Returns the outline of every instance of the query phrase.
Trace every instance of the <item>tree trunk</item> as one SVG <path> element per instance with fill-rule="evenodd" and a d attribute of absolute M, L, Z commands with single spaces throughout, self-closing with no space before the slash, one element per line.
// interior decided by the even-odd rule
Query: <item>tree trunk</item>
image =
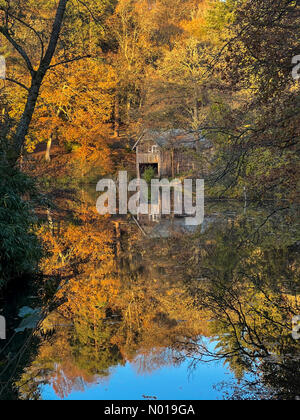
<path fill-rule="evenodd" d="M 115 137 L 119 137 L 120 125 L 120 104 L 118 94 L 115 99 L 115 103 L 114 118 L 115 122 L 114 127 L 114 135 Z"/>
<path fill-rule="evenodd" d="M 175 153 L 173 148 L 172 148 L 171 152 L 171 156 L 172 172 L 172 178 L 175 179 Z"/>
<path fill-rule="evenodd" d="M 25 142 L 25 139 L 28 133 L 30 124 L 32 119 L 35 108 L 39 94 L 40 89 L 44 75 L 40 74 L 36 74 L 33 78 L 32 83 L 27 100 L 26 106 L 19 123 L 16 131 L 15 138 L 13 154 L 12 158 L 15 163 L 19 157 L 21 153 L 22 148 Z"/>
<path fill-rule="evenodd" d="M 43 58 L 37 71 L 32 70 L 32 81 L 24 111 L 16 130 L 14 145 L 11 158 L 14 165 L 19 158 L 26 138 L 36 105 L 43 80 L 50 66 L 53 56 L 55 52 L 60 34 L 68 0 L 60 0 L 57 9 L 47 50 Z"/>
<path fill-rule="evenodd" d="M 195 84 L 194 89 L 194 100 L 193 121 L 194 119 L 193 123 L 194 129 L 198 129 L 199 125 L 199 89 L 197 84 Z"/>
<path fill-rule="evenodd" d="M 131 106 L 131 102 L 129 98 L 127 100 L 126 113 L 127 111 L 127 124 L 131 123 L 130 122 L 130 118 Z"/>
<path fill-rule="evenodd" d="M 51 153 L 52 139 L 52 135 L 50 135 L 50 136 L 47 143 L 47 147 L 45 155 L 45 160 L 48 162 L 52 161 L 51 160 L 51 156 L 50 151 Z"/>
<path fill-rule="evenodd" d="M 198 97 L 195 97 L 194 100 L 194 123 L 195 129 L 199 124 L 199 104 Z"/>

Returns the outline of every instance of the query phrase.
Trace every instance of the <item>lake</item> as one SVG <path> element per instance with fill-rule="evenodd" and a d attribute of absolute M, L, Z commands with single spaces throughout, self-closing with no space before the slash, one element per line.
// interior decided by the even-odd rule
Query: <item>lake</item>
<path fill-rule="evenodd" d="M 271 204 L 259 207 L 251 205 L 247 208 L 236 202 L 206 202 L 204 224 L 187 230 L 181 218 L 164 218 L 100 217 L 96 211 L 94 197 L 83 188 L 74 199 L 62 200 L 61 208 L 48 213 L 38 230 L 46 246 L 46 254 L 41 266 L 41 276 L 17 296 L 12 294 L 9 306 L 3 303 L 7 321 L 7 341 L 0 341 L 0 395 L 2 399 L 83 400 L 133 400 L 296 399 L 300 394 L 300 342 L 297 338 L 295 319 L 300 314 L 299 295 L 299 214 L 293 209 L 274 209 Z"/>

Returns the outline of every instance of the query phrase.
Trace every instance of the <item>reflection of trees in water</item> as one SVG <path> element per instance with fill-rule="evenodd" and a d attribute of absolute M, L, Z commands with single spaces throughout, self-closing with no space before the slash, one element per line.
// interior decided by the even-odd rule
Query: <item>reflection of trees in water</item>
<path fill-rule="evenodd" d="M 291 319 L 300 311 L 298 294 L 299 290 L 299 246 L 289 231 L 289 226 L 281 214 L 280 225 L 276 218 L 260 223 L 259 218 L 254 221 L 244 219 L 223 227 L 206 235 L 206 255 L 200 265 L 195 266 L 189 284 L 190 292 L 196 294 L 199 308 L 206 307 L 212 314 L 211 332 L 217 343 L 216 350 L 212 352 L 202 348 L 202 353 L 209 357 L 226 361 L 239 380 L 243 379 L 246 373 L 253 375 L 253 381 L 244 380 L 234 391 L 234 398 L 242 398 L 242 383 L 245 387 L 244 391 L 248 398 L 294 399 L 300 393 L 300 380 L 299 376 L 300 360 L 299 343 L 291 337 Z M 258 231 L 254 225 L 262 226 Z M 199 283 L 199 278 L 204 279 Z"/>
<path fill-rule="evenodd" d="M 263 395 L 269 398 L 293 398 L 299 394 L 299 344 L 291 338 L 291 317 L 299 312 L 297 290 L 299 284 L 298 247 L 283 216 L 276 220 L 276 215 L 265 223 L 255 213 L 228 223 L 222 218 L 203 234 L 159 240 L 140 239 L 137 232 L 128 227 L 122 237 L 122 251 L 115 252 L 115 238 L 110 223 L 97 221 L 86 211 L 81 222 L 71 226 L 67 224 L 62 230 L 61 238 L 49 240 L 49 255 L 46 264 L 49 272 L 59 270 L 68 277 L 56 295 L 63 302 L 44 322 L 42 334 L 48 334 L 42 343 L 37 357 L 24 374 L 19 384 L 29 379 L 28 385 L 22 387 L 21 393 L 24 399 L 32 392 L 30 378 L 35 377 L 34 388 L 43 383 L 51 383 L 60 397 L 65 397 L 72 391 L 109 377 L 111 367 L 131 361 L 139 373 L 150 372 L 163 366 L 178 365 L 188 357 L 194 367 L 201 361 L 220 359 L 227 363 L 241 383 L 230 393 L 230 397 L 247 398 Z M 218 344 L 214 351 L 199 339 L 208 336 Z M 242 382 L 248 379 L 247 372 L 254 375 L 250 383 Z M 61 255 L 68 255 L 68 259 L 63 266 Z"/>
<path fill-rule="evenodd" d="M 94 215 L 87 212 L 81 212 L 80 219 L 75 222 L 61 223 L 61 236 L 55 237 L 45 229 L 43 233 L 47 241 L 48 257 L 43 263 L 48 275 L 59 272 L 64 279 L 55 297 L 62 302 L 58 308 L 50 314 L 43 324 L 40 334 L 44 337 L 37 358 L 26 371 L 18 384 L 22 398 L 33 396 L 31 378 L 35 378 L 35 391 L 39 384 L 50 383 L 59 397 L 65 397 L 74 389 L 83 389 L 84 384 L 92 384 L 100 378 L 109 377 L 111 367 L 124 364 L 126 360 L 133 362 L 139 372 L 149 372 L 160 367 L 176 363 L 177 357 L 176 351 L 170 349 L 180 337 L 197 336 L 203 332 L 198 311 L 193 308 L 193 300 L 185 290 L 174 267 L 174 258 L 169 255 L 169 243 L 157 244 L 145 259 L 145 244 L 135 247 L 134 243 L 137 239 L 132 233 L 124 240 L 122 253 L 116 258 L 114 233 L 110 223 L 105 221 L 95 224 Z"/>
<path fill-rule="evenodd" d="M 150 373 L 163 367 L 180 365 L 182 356 L 179 352 L 173 349 L 168 347 L 169 348 L 164 348 L 158 349 L 154 348 L 149 350 L 145 353 L 139 352 L 135 359 L 134 358 L 133 364 L 137 372 L 140 374 Z"/>

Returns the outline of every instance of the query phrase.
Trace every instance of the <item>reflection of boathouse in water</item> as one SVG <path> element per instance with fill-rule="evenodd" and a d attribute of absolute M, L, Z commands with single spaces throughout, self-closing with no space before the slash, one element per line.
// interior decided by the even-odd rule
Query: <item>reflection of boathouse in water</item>
<path fill-rule="evenodd" d="M 213 222 L 216 218 L 209 217 L 205 218 L 203 224 L 199 226 L 195 225 L 187 225 L 184 217 L 174 215 L 170 215 L 154 214 L 149 213 L 148 215 L 138 215 L 136 219 L 138 223 L 140 228 L 144 234 L 151 238 L 170 238 L 179 236 L 192 234 L 199 230 L 200 230 L 200 233 L 204 233 L 207 229 Z"/>
<path fill-rule="evenodd" d="M 156 177 L 161 178 L 170 178 L 174 179 L 180 175 L 187 175 L 197 173 L 198 177 L 205 177 L 208 171 L 207 167 L 203 167 L 203 161 L 206 159 L 201 159 L 202 164 L 200 164 L 200 159 L 204 154 L 207 159 L 212 155 L 213 148 L 210 142 L 206 140 L 200 132 L 190 132 L 180 129 L 173 129 L 168 131 L 146 130 L 133 147 L 136 151 L 136 161 L 137 179 L 142 178 L 145 171 L 149 168 L 153 168 Z M 185 216 L 167 215 L 162 214 L 162 207 L 161 194 L 160 196 L 156 205 L 149 206 L 149 211 L 147 215 L 139 214 L 136 219 L 141 229 L 148 235 L 159 238 L 171 237 L 177 234 L 185 234 L 194 232 L 198 226 L 187 226 L 185 222 Z"/>
<path fill-rule="evenodd" d="M 195 176 L 198 178 L 204 178 L 208 175 L 209 169 L 208 164 L 203 164 L 203 160 L 209 162 L 213 155 L 214 151 L 213 144 L 198 133 L 178 129 L 175 129 L 162 132 L 151 130 L 146 131 L 135 144 L 132 148 L 136 150 L 136 162 L 137 176 L 139 180 L 143 177 L 143 172 L 150 167 L 157 169 L 154 178 L 167 178 L 190 179 Z M 208 215 L 205 214 L 204 222 L 200 225 L 190 225 L 186 223 L 186 217 L 194 217 L 186 214 L 179 215 L 174 213 L 174 197 L 171 191 L 171 214 L 165 214 L 162 210 L 163 203 L 160 190 L 157 204 L 150 204 L 148 195 L 144 198 L 149 206 L 148 214 L 140 214 L 133 216 L 130 221 L 122 219 L 114 220 L 117 225 L 117 239 L 119 239 L 121 234 L 120 224 L 126 225 L 131 224 L 146 236 L 150 238 L 169 238 L 192 234 L 196 232 L 203 234 L 207 231 L 209 227 L 215 223 L 221 217 L 223 224 L 234 222 L 238 212 L 231 209 L 233 203 L 230 203 L 230 210 L 227 209 L 223 214 L 218 212 Z M 247 208 L 243 207 L 243 215 Z"/>

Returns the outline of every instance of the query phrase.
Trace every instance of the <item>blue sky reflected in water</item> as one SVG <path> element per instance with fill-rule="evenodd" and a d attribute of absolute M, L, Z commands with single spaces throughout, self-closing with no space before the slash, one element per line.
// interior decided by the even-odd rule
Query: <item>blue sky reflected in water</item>
<path fill-rule="evenodd" d="M 151 373 L 143 374 L 137 373 L 136 368 L 133 364 L 128 363 L 124 366 L 119 366 L 111 370 L 111 376 L 104 382 L 91 385 L 85 387 L 84 391 L 73 391 L 65 400 L 144 400 L 143 396 L 155 396 L 160 400 L 211 400 L 222 399 L 223 393 L 213 387 L 224 381 L 231 383 L 234 377 L 221 362 L 199 363 L 196 369 L 191 374 L 189 367 L 191 361 L 188 359 L 178 367 L 170 366 L 158 369 Z M 42 388 L 42 398 L 45 400 L 57 400 L 61 399 L 55 393 L 50 384 Z"/>

